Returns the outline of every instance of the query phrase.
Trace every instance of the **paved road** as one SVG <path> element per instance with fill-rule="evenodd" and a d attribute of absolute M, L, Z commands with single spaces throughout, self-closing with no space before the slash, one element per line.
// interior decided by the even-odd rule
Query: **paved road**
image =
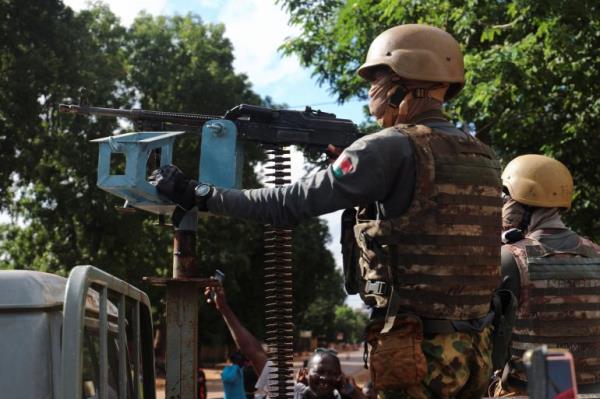
<path fill-rule="evenodd" d="M 355 351 L 340 353 L 339 356 L 342 367 L 342 371 L 348 376 L 354 377 L 361 386 L 365 382 L 368 377 L 369 371 L 364 368 L 363 355 L 363 351 L 361 350 L 359 351 Z"/>

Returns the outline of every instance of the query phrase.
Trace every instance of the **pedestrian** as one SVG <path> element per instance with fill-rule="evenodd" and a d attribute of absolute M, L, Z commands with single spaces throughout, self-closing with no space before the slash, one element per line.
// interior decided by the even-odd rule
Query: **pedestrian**
<path fill-rule="evenodd" d="M 573 179 L 567 167 L 559 161 L 546 156 L 530 154 L 517 157 L 508 164 L 502 173 L 504 207 L 502 218 L 503 222 L 502 275 L 509 280 L 508 286 L 518 299 L 517 319 L 513 332 L 511 348 L 511 359 L 505 368 L 502 381 L 496 392 L 497 396 L 521 394 L 527 394 L 527 379 L 521 358 L 525 351 L 543 345 L 569 349 L 574 356 L 576 376 L 579 393 L 600 393 L 600 365 L 598 353 L 600 349 L 600 255 L 600 246 L 570 230 L 564 223 L 560 215 L 571 207 L 573 192 Z"/>
<path fill-rule="evenodd" d="M 491 372 L 491 314 L 489 307 L 491 294 L 500 282 L 500 249 L 497 241 L 501 231 L 500 166 L 492 150 L 470 134 L 456 128 L 442 112 L 442 105 L 457 95 L 464 85 L 463 59 L 459 44 L 445 31 L 431 26 L 410 24 L 397 26 L 382 33 L 371 44 L 365 62 L 358 70 L 359 76 L 371 83 L 369 110 L 384 130 L 360 138 L 342 152 L 332 166 L 290 186 L 247 190 L 226 189 L 187 179 L 176 166 L 169 165 L 153 172 L 151 179 L 160 193 L 185 209 L 196 209 L 283 226 L 293 225 L 305 218 L 358 206 L 353 232 L 358 251 L 358 265 L 348 268 L 360 280 L 356 284 L 365 303 L 371 310 L 371 321 L 368 334 L 372 348 L 370 367 L 375 388 L 382 397 L 441 398 L 478 398 L 485 392 Z"/>
<path fill-rule="evenodd" d="M 322 348 L 317 348 L 308 360 L 306 368 L 300 371 L 295 385 L 296 399 L 366 399 L 352 378 L 347 377 L 342 373 L 340 361 L 335 351 Z"/>
<path fill-rule="evenodd" d="M 228 304 L 223 286 L 219 284 L 218 286 L 205 289 L 205 294 L 208 302 L 212 303 L 220 313 L 227 326 L 230 333 L 238 349 L 249 362 L 258 376 L 260 375 L 268 359 L 268 355 L 263 348 L 261 343 L 257 340 L 255 336 L 250 333 L 240 321 Z"/>
<path fill-rule="evenodd" d="M 302 369 L 298 374 L 296 382 L 289 382 L 293 387 L 293 399 L 365 399 L 361 390 L 355 385 L 354 380 L 343 375 L 339 359 L 333 351 L 318 348 L 308 360 L 306 369 Z M 260 343 L 241 323 L 227 303 L 223 286 L 219 286 L 206 289 L 205 294 L 214 304 L 216 309 L 220 312 L 236 344 L 242 353 L 247 357 L 258 376 L 255 387 L 258 395 L 272 397 L 275 387 L 271 377 L 276 374 L 276 366 L 269 360 L 267 354 Z"/>
<path fill-rule="evenodd" d="M 232 353 L 230 357 L 231 364 L 224 367 L 221 374 L 221 378 L 224 389 L 224 399 L 246 399 L 244 387 L 243 375 L 242 368 L 246 360 L 242 353 L 238 351 Z"/>

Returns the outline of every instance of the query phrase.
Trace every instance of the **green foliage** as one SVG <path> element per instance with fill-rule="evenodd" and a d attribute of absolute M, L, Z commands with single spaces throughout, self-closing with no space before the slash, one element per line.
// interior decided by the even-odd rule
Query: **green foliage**
<path fill-rule="evenodd" d="M 142 13 L 129 29 L 125 29 L 105 5 L 97 4 L 88 11 L 74 13 L 57 0 L 0 0 L 0 120 L 0 211 L 7 212 L 21 223 L 0 225 L 0 269 L 36 269 L 64 275 L 76 264 L 94 264 L 138 286 L 143 276 L 171 276 L 172 230 L 158 227 L 153 217 L 143 213 L 122 215 L 114 210 L 122 201 L 96 188 L 97 147 L 88 141 L 122 130 L 115 120 L 57 114 L 58 102 L 78 101 L 80 87 L 87 87 L 89 104 L 118 108 L 136 106 L 153 109 L 221 115 L 228 109 L 240 103 L 261 104 L 263 100 L 253 91 L 245 75 L 234 73 L 232 44 L 223 35 L 225 26 L 204 23 L 198 16 L 153 17 Z M 262 226 L 249 222 L 211 217 L 200 219 L 197 251 L 200 276 L 211 276 L 217 267 L 227 274 L 225 285 L 232 306 L 251 330 L 261 337 L 263 333 L 263 259 Z M 323 246 L 328 236 L 323 222 L 312 220 L 301 225 L 295 232 L 294 270 L 297 278 L 294 287 L 299 296 L 295 304 L 297 320 L 301 324 L 308 306 L 320 295 L 331 309 L 343 299 L 339 272 L 335 270 L 332 257 Z M 189 175 L 196 176 L 199 150 L 197 137 L 190 135 L 179 141 L 174 160 Z M 202 307 L 200 336 L 208 342 L 224 341 L 228 336 L 216 311 Z M 247 146 L 244 180 L 245 187 L 259 186 L 252 168 L 263 156 L 256 146 Z M 162 313 L 164 289 L 142 286 L 150 295 L 159 317 Z"/>
<path fill-rule="evenodd" d="M 312 219 L 301 224 L 294 230 L 293 245 L 294 278 L 293 285 L 294 311 L 297 329 L 312 330 L 315 335 L 325 335 L 330 336 L 333 331 L 333 309 L 344 302 L 345 295 L 342 287 L 343 279 L 339 271 L 335 267 L 335 263 L 329 251 L 319 243 L 329 242 L 330 238 L 327 227 L 324 221 L 319 219 Z"/>
<path fill-rule="evenodd" d="M 304 64 L 312 67 L 319 80 L 330 85 L 342 102 L 354 96 L 365 98 L 367 85 L 354 72 L 365 58 L 369 45 L 376 35 L 393 26 L 406 23 L 426 23 L 448 30 L 462 45 L 465 56 L 466 84 L 463 94 L 448 104 L 447 110 L 453 118 L 474 127 L 478 137 L 492 145 L 506 163 L 515 156 L 526 153 L 540 153 L 555 157 L 565 163 L 573 173 L 577 188 L 574 207 L 567 217 L 572 227 L 600 240 L 600 204 L 596 199 L 600 193 L 600 157 L 595 150 L 600 147 L 600 138 L 597 133 L 600 128 L 600 81 L 596 78 L 600 72 L 600 7 L 596 1 L 535 0 L 497 1 L 459 0 L 353 0 L 349 1 L 323 0 L 280 0 L 281 5 L 289 12 L 291 22 L 303 28 L 300 35 L 287 41 L 282 47 L 285 52 L 298 54 Z"/>
<path fill-rule="evenodd" d="M 333 322 L 335 318 L 335 307 L 331 307 L 330 303 L 323 299 L 317 298 L 314 302 L 310 303 L 305 312 L 303 318 L 302 329 L 307 330 L 312 330 L 313 336 L 318 337 L 321 342 L 333 342 L 335 341 L 337 329 Z"/>
<path fill-rule="evenodd" d="M 107 8 L 100 7 L 76 15 L 59 4 L 31 1 L 25 5 L 21 2 L 2 2 L 0 28 L 5 40 L 0 55 L 3 94 L 0 104 L 2 159 L 0 170 L 1 209 L 24 219 L 27 226 L 9 226 L 4 228 L 11 240 L 2 240 L 4 267 L 17 268 L 32 267 L 63 274 L 77 264 L 95 263 L 101 265 L 110 257 L 115 242 L 142 221 L 138 218 L 127 224 L 113 210 L 105 195 L 95 188 L 95 153 L 90 150 L 89 140 L 107 135 L 116 128 L 116 121 L 102 119 L 92 123 L 78 119 L 58 117 L 57 104 L 65 99 L 77 97 L 78 87 L 86 85 L 91 89 L 90 101 L 119 107 L 127 100 L 117 95 L 115 87 L 126 79 L 123 55 L 120 51 L 125 31 Z M 127 263 L 111 261 L 122 271 Z"/>
<path fill-rule="evenodd" d="M 353 309 L 346 305 L 342 305 L 335 308 L 335 315 L 334 324 L 338 332 L 342 332 L 344 336 L 344 342 L 349 343 L 357 343 L 363 341 L 365 328 L 368 321 L 368 316 L 363 310 Z"/>
<path fill-rule="evenodd" d="M 242 102 L 259 104 L 261 100 L 251 89 L 246 76 L 242 74 L 236 74 L 233 69 L 233 48 L 228 39 L 223 36 L 225 28 L 222 24 L 204 24 L 199 16 L 192 15 L 168 17 L 161 16 L 155 17 L 142 13 L 136 19 L 130 31 L 127 45 L 130 81 L 130 86 L 139 91 L 142 108 L 153 109 L 165 109 L 184 112 L 198 112 L 211 115 L 221 115 L 228 109 Z"/>

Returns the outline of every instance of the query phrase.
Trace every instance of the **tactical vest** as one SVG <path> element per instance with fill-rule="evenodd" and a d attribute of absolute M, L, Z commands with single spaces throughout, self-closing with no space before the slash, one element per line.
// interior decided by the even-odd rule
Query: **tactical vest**
<path fill-rule="evenodd" d="M 526 238 L 518 242 L 506 246 L 514 256 L 519 269 L 521 283 L 520 300 L 515 327 L 513 330 L 511 355 L 520 358 L 526 350 L 545 344 L 551 347 L 566 348 L 574 355 L 577 384 L 584 384 L 600 382 L 600 247 L 588 240 L 582 238 L 579 246 L 570 252 L 556 251 L 544 246 L 538 240 Z"/>
<path fill-rule="evenodd" d="M 492 291 L 499 285 L 500 276 L 501 189 L 500 165 L 489 147 L 467 134 L 459 136 L 440 132 L 423 125 L 400 125 L 395 128 L 407 136 L 413 144 L 416 170 L 416 180 L 412 202 L 404 214 L 393 219 L 375 220 L 366 217 L 366 209 L 360 209 L 354 231 L 361 254 L 359 261 L 362 279 L 361 296 L 368 305 L 381 308 L 387 306 L 391 282 L 400 304 L 400 312 L 412 312 L 424 318 L 458 320 L 469 320 L 483 317 L 489 312 Z"/>

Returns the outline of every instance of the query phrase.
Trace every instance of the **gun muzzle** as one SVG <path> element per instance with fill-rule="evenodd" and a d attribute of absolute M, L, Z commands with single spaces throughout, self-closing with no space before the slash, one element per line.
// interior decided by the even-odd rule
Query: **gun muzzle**
<path fill-rule="evenodd" d="M 59 104 L 59 112 L 66 113 L 75 113 L 73 114 L 82 113 L 80 112 L 80 108 L 78 105 L 68 104 Z"/>

